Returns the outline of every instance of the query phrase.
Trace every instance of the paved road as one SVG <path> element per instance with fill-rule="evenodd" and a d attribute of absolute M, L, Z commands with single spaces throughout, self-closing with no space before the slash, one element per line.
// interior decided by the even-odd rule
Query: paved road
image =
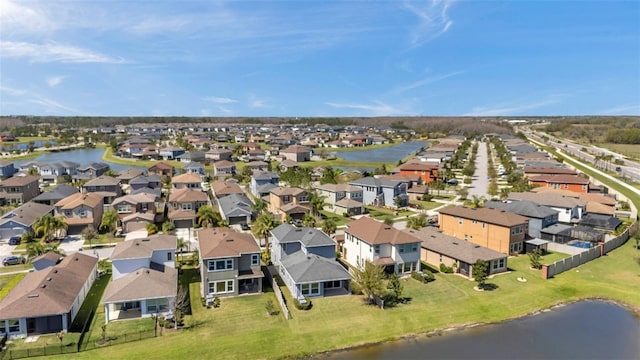
<path fill-rule="evenodd" d="M 488 163 L 487 146 L 486 142 L 478 142 L 478 148 L 475 165 L 476 165 L 476 169 L 469 191 L 468 198 L 472 198 L 474 196 L 489 198 L 487 191 L 489 185 L 488 174 Z"/>

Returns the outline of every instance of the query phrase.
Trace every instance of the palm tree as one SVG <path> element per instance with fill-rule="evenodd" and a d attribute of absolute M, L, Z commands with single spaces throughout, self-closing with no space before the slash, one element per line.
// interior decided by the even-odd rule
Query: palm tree
<path fill-rule="evenodd" d="M 27 255 L 31 258 L 41 255 L 45 253 L 45 249 L 41 242 L 34 242 L 28 244 L 26 249 L 27 251 Z"/>
<path fill-rule="evenodd" d="M 67 231 L 68 227 L 68 224 L 67 224 L 62 216 L 58 216 L 53 218 L 52 227 L 53 225 L 53 233 L 55 238 L 60 238 L 60 232 L 63 230 Z"/>
<path fill-rule="evenodd" d="M 186 244 L 185 240 L 182 238 L 178 238 L 177 241 L 177 248 L 180 252 L 181 256 L 181 263 L 185 262 L 184 261 L 183 249 L 185 248 Z"/>
<path fill-rule="evenodd" d="M 165 221 L 162 225 L 162 232 L 165 234 L 170 234 L 175 228 L 175 226 L 173 222 L 169 221 Z"/>
<path fill-rule="evenodd" d="M 303 226 L 308 227 L 315 227 L 316 225 L 316 221 L 315 217 L 309 214 L 307 214 L 303 217 L 302 224 Z"/>
<path fill-rule="evenodd" d="M 51 214 L 46 214 L 36 220 L 33 226 L 36 236 L 42 236 L 41 241 L 44 242 L 48 242 L 52 240 L 58 234 L 60 230 L 67 229 L 67 225 L 68 226 L 62 217 L 55 217 Z"/>
<path fill-rule="evenodd" d="M 210 225 L 214 227 L 219 227 L 222 223 L 222 218 L 219 212 L 215 210 L 212 206 L 208 205 L 204 205 L 199 208 L 196 215 L 197 217 L 197 222 L 200 226 L 204 227 L 208 227 Z"/>
<path fill-rule="evenodd" d="M 473 195 L 472 198 L 472 204 L 474 208 L 481 208 L 483 207 L 485 202 L 486 202 L 486 198 L 483 196 L 478 197 L 477 195 Z"/>
<path fill-rule="evenodd" d="M 268 238 L 270 231 L 278 225 L 277 221 L 273 218 L 271 214 L 266 212 L 264 212 L 259 215 L 254 224 L 254 230 L 258 236 L 264 237 L 265 241 L 265 247 L 267 254 L 269 250 L 269 243 Z"/>
<path fill-rule="evenodd" d="M 259 198 L 258 198 L 252 206 L 252 211 L 259 214 L 263 212 L 267 207 L 267 203 L 263 200 Z"/>
<path fill-rule="evenodd" d="M 322 231 L 328 235 L 330 236 L 333 234 L 334 234 L 337 229 L 336 223 L 331 219 L 328 219 L 324 221 L 322 225 Z"/>
<path fill-rule="evenodd" d="M 321 211 L 323 210 L 326 205 L 325 201 L 325 197 L 317 194 L 316 192 L 311 192 L 310 195 L 310 203 L 312 211 L 314 216 L 319 216 Z"/>
<path fill-rule="evenodd" d="M 152 235 L 157 233 L 158 231 L 158 227 L 153 223 L 147 223 L 146 226 L 145 225 L 148 235 Z"/>
<path fill-rule="evenodd" d="M 425 214 L 419 214 L 418 216 L 414 216 L 409 218 L 407 221 L 407 227 L 412 229 L 417 230 L 428 225 L 427 219 Z"/>
<path fill-rule="evenodd" d="M 103 213 L 102 220 L 101 219 L 100 229 L 101 229 L 109 233 L 114 231 L 116 227 L 116 224 L 118 220 L 118 215 L 116 210 L 114 209 L 109 209 Z"/>
<path fill-rule="evenodd" d="M 324 169 L 320 180 L 320 184 L 337 184 L 338 174 L 339 176 L 339 171 L 329 166 Z"/>

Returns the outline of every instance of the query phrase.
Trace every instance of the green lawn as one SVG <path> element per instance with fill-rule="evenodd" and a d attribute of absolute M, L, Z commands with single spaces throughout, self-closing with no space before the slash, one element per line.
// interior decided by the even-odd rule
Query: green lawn
<path fill-rule="evenodd" d="M 606 143 L 598 144 L 598 146 L 611 150 L 631 159 L 640 159 L 640 145 L 634 144 L 620 144 Z"/>
<path fill-rule="evenodd" d="M 414 200 L 410 200 L 410 203 L 413 204 L 420 205 L 420 209 L 425 210 L 430 210 L 437 207 L 444 205 L 441 203 L 430 201 Z"/>
<path fill-rule="evenodd" d="M 10 275 L 6 275 L 0 276 L 0 301 L 25 277 L 26 273 L 20 273 L 18 274 Z"/>
<path fill-rule="evenodd" d="M 350 217 L 345 217 L 341 215 L 335 214 L 325 210 L 324 209 L 321 213 L 325 219 L 332 219 L 336 225 L 336 226 L 340 226 L 345 225 L 351 221 Z"/>
<path fill-rule="evenodd" d="M 33 268 L 32 264 L 28 263 L 29 264 L 21 264 L 17 265 L 5 266 L 0 267 L 0 274 L 11 272 L 26 270 L 29 270 Z"/>
<path fill-rule="evenodd" d="M 369 211 L 369 215 L 373 218 L 379 220 L 383 220 L 387 217 L 391 217 L 395 218 L 399 217 L 403 217 L 414 214 L 414 211 L 400 209 L 397 213 L 393 210 L 369 206 L 364 207 Z"/>
<path fill-rule="evenodd" d="M 88 241 L 85 241 L 84 247 L 96 246 L 99 245 L 123 242 L 125 238 L 123 237 L 116 237 L 111 234 L 99 234 L 98 238 L 91 241 L 90 245 Z"/>

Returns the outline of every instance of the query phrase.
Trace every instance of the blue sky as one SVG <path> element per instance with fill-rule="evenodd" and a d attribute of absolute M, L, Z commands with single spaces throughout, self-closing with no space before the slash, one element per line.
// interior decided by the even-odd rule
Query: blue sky
<path fill-rule="evenodd" d="M 284 1 L 20 1 L 0 0 L 0 114 L 157 116 L 309 116 L 468 115 L 485 116 L 622 114 L 640 115 L 640 1 Z"/>

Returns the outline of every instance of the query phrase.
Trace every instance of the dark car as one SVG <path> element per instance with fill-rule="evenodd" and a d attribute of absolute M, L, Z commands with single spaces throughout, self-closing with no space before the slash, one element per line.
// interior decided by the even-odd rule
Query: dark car
<path fill-rule="evenodd" d="M 9 256 L 5 258 L 4 258 L 2 263 L 4 267 L 5 266 L 14 265 L 20 264 L 24 264 L 25 263 L 25 259 L 23 257 L 19 256 Z"/>
<path fill-rule="evenodd" d="M 241 229 L 246 231 L 250 230 L 250 228 L 248 224 L 244 223 L 242 224 L 241 225 Z"/>
<path fill-rule="evenodd" d="M 21 237 L 18 236 L 14 236 L 10 238 L 8 244 L 11 245 L 19 245 L 21 241 Z"/>

